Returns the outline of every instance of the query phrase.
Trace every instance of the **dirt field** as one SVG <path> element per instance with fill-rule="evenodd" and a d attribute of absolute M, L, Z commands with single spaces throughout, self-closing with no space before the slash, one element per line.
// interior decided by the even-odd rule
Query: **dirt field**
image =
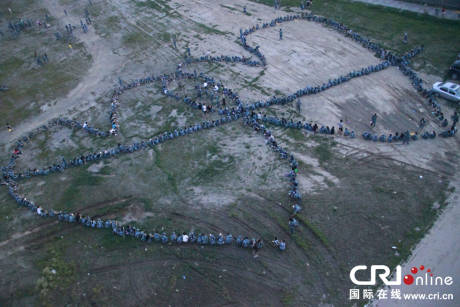
<path fill-rule="evenodd" d="M 367 142 L 359 138 L 317 136 L 277 127 L 269 127 L 279 142 L 291 151 L 299 162 L 299 189 L 303 194 L 302 210 L 299 216 L 300 225 L 295 235 L 289 235 L 287 223 L 290 212 L 286 174 L 290 165 L 270 151 L 262 137 L 240 121 L 168 142 L 151 149 L 87 165 L 58 174 L 20 181 L 20 191 L 44 207 L 77 212 L 140 226 L 144 229 L 240 233 L 263 239 L 266 244 L 255 259 L 250 251 L 226 246 L 222 248 L 149 244 L 113 236 L 111 231 L 89 229 L 39 218 L 15 204 L 4 186 L 0 186 L 0 276 L 0 306 L 46 305 L 199 306 L 281 306 L 348 306 L 349 270 L 357 264 L 387 264 L 393 267 L 409 256 L 412 248 L 430 228 L 453 190 L 448 186 L 458 179 L 458 138 L 413 142 L 409 145 Z M 0 93 L 0 112 L 15 129 L 10 133 L 2 128 L 0 132 L 0 165 L 6 165 L 17 138 L 57 117 L 67 117 L 108 129 L 110 95 L 121 79 L 125 82 L 148 75 L 174 72 L 188 46 L 193 56 L 210 55 L 251 55 L 236 42 L 241 29 L 292 13 L 249 1 L 160 0 L 130 1 L 126 0 L 79 2 L 63 0 L 10 0 L 0 8 L 0 29 L 6 34 L 10 7 L 14 18 L 41 18 L 48 13 L 51 28 L 38 30 L 37 26 L 23 32 L 17 38 L 0 37 L 0 85 L 6 84 L 11 90 Z M 248 37 L 248 44 L 259 45 L 269 64 L 265 67 L 252 67 L 235 64 L 192 64 L 185 69 L 202 71 L 221 81 L 248 102 L 291 93 L 308 85 L 317 85 L 356 69 L 380 63 L 378 59 L 365 48 L 335 31 L 313 22 L 296 20 L 282 25 L 284 39 L 279 41 L 279 26 L 258 31 Z M 377 132 L 382 133 L 416 129 L 420 117 L 430 118 L 427 104 L 396 66 L 356 79 L 316 95 L 301 98 L 301 113 L 296 111 L 294 104 L 272 107 L 262 111 L 292 120 L 313 121 L 321 125 L 336 126 L 341 118 L 347 127 L 361 132 L 367 129 L 371 114 L 378 113 Z M 47 166 L 61 159 L 152 137 L 172 128 L 187 126 L 204 120 L 204 114 L 160 94 L 160 86 L 149 85 L 128 91 L 121 97 L 119 137 L 106 139 L 90 137 L 86 133 L 54 127 L 27 146 L 17 164 L 19 170 Z M 62 41 L 56 41 L 53 32 L 65 30 L 65 24 L 79 25 L 87 8 L 92 20 L 88 33 L 76 30 L 72 49 Z M 33 62 L 34 49 L 47 51 L 51 62 L 41 67 Z M 287 241 L 288 249 L 283 252 L 268 246 L 274 236 Z M 429 85 L 440 77 L 421 72 Z M 442 100 L 444 112 L 452 114 L 452 106 Z M 429 121 L 427 130 L 438 130 L 437 122 Z M 172 43 L 172 36 L 177 37 L 177 50 Z M 186 83 L 185 90 L 190 90 L 194 83 Z"/>
<path fill-rule="evenodd" d="M 434 267 L 433 271 L 436 276 L 457 276 L 460 271 L 460 267 L 457 260 L 459 249 L 455 242 L 459 231 L 459 226 L 458 222 L 460 208 L 459 203 L 458 185 L 455 193 L 451 194 L 449 201 L 451 205 L 444 211 L 430 231 L 417 246 L 414 250 L 410 258 L 403 266 L 402 271 L 407 273 L 414 267 L 426 266 L 428 271 L 429 267 Z M 445 300 L 436 303 L 444 306 L 456 306 L 456 299 L 459 295 L 459 291 L 458 287 L 441 285 L 429 287 L 421 285 L 403 285 L 399 287 L 401 292 L 410 293 L 421 293 L 427 295 L 434 293 L 443 293 L 452 294 L 454 299 Z M 407 300 L 395 301 L 374 300 L 373 306 L 383 307 L 388 306 L 432 306 L 434 302 L 429 300 L 421 301 L 414 300 L 410 301 Z"/>

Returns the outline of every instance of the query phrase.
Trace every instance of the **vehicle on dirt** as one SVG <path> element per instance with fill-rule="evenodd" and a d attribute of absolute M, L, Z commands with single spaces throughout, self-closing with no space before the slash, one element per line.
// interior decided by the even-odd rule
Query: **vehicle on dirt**
<path fill-rule="evenodd" d="M 442 97 L 448 100 L 450 100 L 456 102 L 460 102 L 460 85 L 457 84 L 452 82 L 437 82 L 433 84 L 433 91 L 437 93 Z"/>

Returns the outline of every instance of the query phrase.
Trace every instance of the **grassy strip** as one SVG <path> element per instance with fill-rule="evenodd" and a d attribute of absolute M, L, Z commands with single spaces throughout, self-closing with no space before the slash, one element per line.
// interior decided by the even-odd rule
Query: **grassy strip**
<path fill-rule="evenodd" d="M 301 235 L 297 232 L 289 236 L 291 237 L 291 238 L 296 244 L 299 247 L 307 253 L 312 251 L 311 243 L 306 237 Z M 281 216 L 278 214 L 269 210 L 265 210 L 265 211 L 270 217 L 273 220 L 287 233 L 289 233 L 288 223 L 287 219 L 283 220 Z"/>
<path fill-rule="evenodd" d="M 323 233 L 321 232 L 317 226 L 313 224 L 301 215 L 297 215 L 296 218 L 308 228 L 326 247 L 329 247 L 329 243 L 327 239 Z"/>
<path fill-rule="evenodd" d="M 238 11 L 236 8 L 221 4 L 220 5 L 220 6 L 228 9 L 232 11 Z"/>
<path fill-rule="evenodd" d="M 61 291 L 65 289 L 75 281 L 76 277 L 76 263 L 65 258 L 64 254 L 63 247 L 58 244 L 52 247 L 47 251 L 47 256 L 37 262 L 42 271 L 41 277 L 36 281 L 36 289 L 39 293 L 41 301 L 44 305 L 48 305 L 48 302 L 52 301 L 51 293 L 56 290 Z"/>
<path fill-rule="evenodd" d="M 242 88 L 250 88 L 258 90 L 260 92 L 266 96 L 270 96 L 270 93 L 267 92 L 264 87 L 261 86 L 257 84 L 257 82 L 264 74 L 265 76 L 265 69 L 261 71 L 260 71 L 259 75 L 251 80 L 252 81 L 248 81 L 247 84 Z"/>
<path fill-rule="evenodd" d="M 160 156 L 160 153 L 157 148 L 154 148 L 155 156 L 154 164 L 161 170 L 166 174 L 168 183 L 169 183 L 169 187 L 171 187 L 174 193 L 177 194 L 179 193 L 176 180 L 174 176 L 169 172 L 167 170 L 168 168 L 164 165 Z"/>
<path fill-rule="evenodd" d="M 224 32 L 219 30 L 212 27 L 210 27 L 202 23 L 196 22 L 195 23 L 200 31 L 206 34 L 212 34 L 221 35 L 232 34 L 229 32 Z"/>
<path fill-rule="evenodd" d="M 331 150 L 331 146 L 329 143 L 323 142 L 314 148 L 314 153 L 315 155 L 318 159 L 321 165 L 322 164 L 330 160 L 333 156 L 333 154 Z"/>
<path fill-rule="evenodd" d="M 92 174 L 87 171 L 87 168 L 84 169 L 80 167 L 80 168 L 74 170 L 71 183 L 65 190 L 62 195 L 56 207 L 57 210 L 63 210 L 67 209 L 75 204 L 81 200 L 82 187 L 101 185 L 104 180 L 102 177 L 92 175 Z"/>
<path fill-rule="evenodd" d="M 167 15 L 171 14 L 172 9 L 167 3 L 167 1 L 163 0 L 154 0 L 156 1 L 150 0 L 146 0 L 148 1 L 139 2 L 141 1 L 136 2 L 136 6 L 143 8 L 147 7 L 158 11 L 163 13 Z"/>

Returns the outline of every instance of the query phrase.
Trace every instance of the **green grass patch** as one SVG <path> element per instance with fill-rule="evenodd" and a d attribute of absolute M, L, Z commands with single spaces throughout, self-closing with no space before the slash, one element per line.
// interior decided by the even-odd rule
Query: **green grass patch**
<path fill-rule="evenodd" d="M 316 237 L 327 247 L 329 246 L 329 243 L 327 239 L 324 234 L 320 231 L 318 227 L 312 223 L 302 216 L 301 215 L 297 215 L 297 217 L 315 236 Z"/>
<path fill-rule="evenodd" d="M 154 148 L 155 155 L 155 159 L 154 161 L 155 165 L 165 173 L 167 177 L 167 181 L 174 192 L 174 193 L 178 194 L 178 189 L 176 180 L 174 176 L 170 171 L 169 173 L 168 167 L 163 163 L 166 163 L 162 160 L 161 155 L 157 148 Z"/>
<path fill-rule="evenodd" d="M 145 33 L 139 32 L 131 32 L 124 34 L 122 37 L 122 43 L 125 45 L 134 45 L 136 46 L 145 44 L 148 40 L 147 36 Z"/>
<path fill-rule="evenodd" d="M 79 81 L 78 75 L 82 75 L 90 65 L 91 61 L 91 56 L 87 53 L 82 44 L 74 44 L 73 52 L 66 58 L 58 63 L 55 60 L 54 53 L 60 51 L 63 46 L 59 43 L 42 42 L 37 38 L 38 42 L 47 47 L 47 51 L 50 58 L 50 62 L 42 66 L 38 66 L 34 63 L 33 54 L 33 47 L 18 42 L 10 44 L 11 48 L 10 47 L 7 54 L 5 49 L 1 49 L 6 55 L 0 64 L 0 83 L 7 86 L 9 90 L 1 94 L 3 99 L 0 103 L 0 112 L 3 116 L 4 121 L 14 125 L 24 119 L 40 112 L 40 106 L 45 104 L 67 93 L 69 89 L 76 85 Z"/>
<path fill-rule="evenodd" d="M 109 206 L 104 206 L 92 211 L 92 216 L 100 217 L 101 216 L 106 216 L 110 214 L 114 214 L 118 213 L 123 209 L 131 205 L 131 200 L 133 199 L 128 199 L 123 201 L 114 203 Z"/>
<path fill-rule="evenodd" d="M 240 12 L 243 13 L 248 16 L 252 16 L 252 14 L 248 12 L 244 13 L 244 11 L 240 11 L 239 9 L 232 7 L 221 4 L 219 5 L 222 7 L 228 9 L 232 11 Z"/>
<path fill-rule="evenodd" d="M 232 34 L 229 32 L 224 32 L 214 28 L 201 23 L 195 22 L 195 23 L 200 31 L 204 32 L 202 33 L 211 34 L 221 35 Z"/>
<path fill-rule="evenodd" d="M 296 245 L 306 252 L 311 252 L 311 244 L 305 236 L 300 235 L 298 229 L 292 236 L 291 234 L 291 238 L 295 243 Z M 265 211 L 270 217 L 273 221 L 276 221 L 279 226 L 287 233 L 289 233 L 288 222 L 287 218 L 283 220 L 280 214 L 278 214 L 275 212 L 266 209 Z"/>
<path fill-rule="evenodd" d="M 64 258 L 63 251 L 59 248 L 53 247 L 48 250 L 45 258 L 39 261 L 38 265 L 42 270 L 41 276 L 36 283 L 36 289 L 39 293 L 41 299 L 47 306 L 47 302 L 53 301 L 52 294 L 53 291 L 64 291 L 67 287 L 73 283 L 76 278 L 76 266 L 74 262 Z"/>
<path fill-rule="evenodd" d="M 231 156 L 226 156 L 226 161 L 222 160 L 215 160 L 211 161 L 203 168 L 199 170 L 196 176 L 200 182 L 208 181 L 214 178 L 216 175 L 221 174 L 225 172 L 234 168 L 234 158 Z"/>
<path fill-rule="evenodd" d="M 113 173 L 113 169 L 110 166 L 106 165 L 107 166 L 104 166 L 100 169 L 99 174 L 104 175 L 109 175 Z"/>
<path fill-rule="evenodd" d="M 292 236 L 291 234 L 291 239 L 293 239 L 296 245 L 306 252 L 308 253 L 312 251 L 311 248 L 311 243 L 305 237 L 300 234 L 299 235 L 298 229 Z"/>
<path fill-rule="evenodd" d="M 219 154 L 220 150 L 218 146 L 214 144 L 210 144 L 207 148 L 207 151 L 213 155 Z"/>
<path fill-rule="evenodd" d="M 333 154 L 331 150 L 331 146 L 329 143 L 323 142 L 321 143 L 315 147 L 313 151 L 315 155 L 319 160 L 320 164 L 321 164 L 330 160 L 333 156 Z"/>
<path fill-rule="evenodd" d="M 313 13 L 331 18 L 383 45 L 384 47 L 399 53 L 404 53 L 415 46 L 424 44 L 425 48 L 424 53 L 415 59 L 418 67 L 427 71 L 443 75 L 454 60 L 460 48 L 460 40 L 456 39 L 460 26 L 460 21 L 454 21 L 397 9 L 346 0 L 315 0 L 311 9 Z M 283 0 L 282 7 L 299 7 L 299 0 Z M 256 2 L 272 6 L 274 1 L 268 0 L 252 0 Z M 403 44 L 402 36 L 404 32 L 408 33 L 409 44 Z"/>
<path fill-rule="evenodd" d="M 57 208 L 56 209 L 60 210 L 67 209 L 71 206 L 76 203 L 77 200 L 81 199 L 81 188 L 87 186 L 91 186 L 93 187 L 101 184 L 105 180 L 101 177 L 92 175 L 85 169 L 79 168 L 75 169 L 75 173 L 72 174 L 72 180 L 69 186 L 65 190 L 62 195 L 60 200 L 57 204 Z"/>
<path fill-rule="evenodd" d="M 248 87 L 250 87 L 257 90 L 266 96 L 270 96 L 270 94 L 264 87 L 260 86 L 257 84 L 253 84 Z"/>
<path fill-rule="evenodd" d="M 460 21 L 453 21 L 396 9 L 343 0 L 317 0 L 313 6 L 313 13 L 320 14 L 332 18 L 379 42 L 388 48 L 398 52 L 403 53 L 417 45 L 425 45 L 425 51 L 420 58 L 431 63 L 433 67 L 427 71 L 435 70 L 438 73 L 443 73 L 455 59 L 456 55 L 460 49 L 460 40 L 451 39 L 456 36 L 460 27 Z M 402 36 L 404 32 L 408 32 L 409 44 L 402 44 Z"/>
<path fill-rule="evenodd" d="M 260 78 L 261 77 L 265 75 L 265 70 L 263 70 L 259 72 L 258 76 L 257 76 L 250 81 L 247 82 L 245 86 L 242 87 L 245 88 L 250 88 L 258 90 L 263 94 L 267 96 L 270 96 L 270 93 L 266 91 L 267 90 L 263 87 L 257 84 L 257 83 Z"/>
<path fill-rule="evenodd" d="M 104 247 L 107 251 L 115 250 L 121 248 L 131 248 L 138 247 L 139 245 L 139 241 L 133 238 L 129 237 L 122 237 L 113 234 L 112 229 L 108 230 L 104 229 L 100 231 L 102 235 L 101 239 L 99 241 L 100 245 Z"/>
<path fill-rule="evenodd" d="M 109 17 L 105 20 L 105 24 L 109 29 L 114 30 L 118 30 L 120 29 L 120 25 L 121 21 L 119 16 L 114 15 Z"/>
<path fill-rule="evenodd" d="M 286 135 L 298 142 L 306 140 L 305 139 L 305 137 L 300 129 L 288 129 Z"/>
<path fill-rule="evenodd" d="M 0 65 L 0 80 L 3 81 L 7 79 L 9 75 L 10 75 L 16 72 L 25 62 L 25 61 L 19 57 L 13 56 L 13 57 L 1 62 Z"/>
<path fill-rule="evenodd" d="M 236 9 L 236 8 L 221 4 L 219 5 L 222 7 L 228 9 L 232 11 L 238 11 L 238 9 Z"/>
<path fill-rule="evenodd" d="M 167 42 L 171 42 L 171 34 L 167 32 L 162 32 L 160 35 L 160 39 L 164 42 L 169 43 Z"/>
<path fill-rule="evenodd" d="M 282 293 L 281 302 L 283 306 L 292 306 L 294 305 L 294 301 L 296 297 L 297 293 L 296 289 L 288 288 L 290 289 L 283 289 Z"/>
<path fill-rule="evenodd" d="M 169 16 L 173 10 L 172 8 L 168 5 L 166 0 L 147 0 L 145 1 L 138 1 L 136 2 L 136 6 L 142 8 L 150 8 L 156 10 L 165 14 Z"/>

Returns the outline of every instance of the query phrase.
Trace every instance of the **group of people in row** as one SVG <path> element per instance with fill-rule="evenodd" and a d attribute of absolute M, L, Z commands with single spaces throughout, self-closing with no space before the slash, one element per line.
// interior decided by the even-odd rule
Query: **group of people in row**
<path fill-rule="evenodd" d="M 292 154 L 291 154 L 278 144 L 270 130 L 265 127 L 259 117 L 253 113 L 245 116 L 244 120 L 244 124 L 253 128 L 256 132 L 261 134 L 265 137 L 267 145 L 275 152 L 279 153 L 280 158 L 288 160 L 291 169 L 287 175 L 291 188 L 288 193 L 288 195 L 291 201 L 295 202 L 292 206 L 293 212 L 289 218 L 288 225 L 292 235 L 294 233 L 293 228 L 293 222 L 297 228 L 298 224 L 294 217 L 300 212 L 301 208 L 299 204 L 301 201 L 301 195 L 298 189 L 298 183 L 297 179 L 298 171 L 298 163 Z M 272 243 L 274 247 L 278 248 L 282 251 L 286 249 L 286 244 L 285 240 L 278 240 L 276 236 Z"/>
<path fill-rule="evenodd" d="M 254 114 L 253 112 L 245 118 L 245 124 L 251 126 L 255 131 L 263 134 L 266 140 L 266 142 L 275 152 L 279 152 L 282 159 L 288 159 L 291 169 L 286 176 L 289 180 L 291 188 L 288 194 L 292 202 L 295 202 L 292 206 L 292 213 L 289 218 L 288 223 L 288 227 L 292 235 L 294 232 L 295 228 L 299 226 L 299 221 L 295 218 L 302 208 L 299 204 L 301 201 L 301 196 L 298 190 L 298 183 L 297 179 L 298 171 L 298 164 L 293 155 L 288 152 L 278 144 L 270 130 L 266 128 L 263 124 L 264 121 L 260 114 Z M 279 241 L 276 236 L 272 243 L 273 245 L 281 250 L 285 250 L 285 240 Z M 282 122 L 286 122 L 283 118 Z M 293 129 L 293 126 L 289 127 Z"/>
<path fill-rule="evenodd" d="M 430 89 L 423 89 L 423 81 L 409 66 L 411 58 L 412 58 L 423 52 L 425 46 L 419 46 L 409 51 L 400 57 L 385 49 L 342 24 L 332 19 L 327 18 L 314 15 L 310 13 L 302 13 L 299 15 L 291 15 L 274 19 L 268 23 L 263 23 L 262 26 L 257 25 L 245 30 L 240 30 L 240 39 L 246 49 L 260 58 L 262 63 L 266 65 L 265 57 L 263 55 L 260 51 L 258 45 L 254 48 L 247 45 L 246 41 L 246 37 L 250 34 L 260 29 L 277 26 L 277 24 L 298 19 L 303 19 L 324 24 L 335 29 L 356 41 L 375 53 L 379 57 L 384 60 L 385 69 L 389 64 L 398 67 L 404 74 L 410 78 L 412 84 L 419 92 L 423 92 L 424 95 L 429 95 L 431 100 L 435 100 L 434 95 Z M 455 129 L 446 130 L 444 134 L 451 134 Z M 443 127 L 447 126 L 446 121 L 442 120 Z M 440 113 L 440 107 L 438 103 L 436 106 Z M 324 89 L 324 83 L 322 88 Z"/>
<path fill-rule="evenodd" d="M 203 129 L 210 129 L 238 119 L 241 115 L 235 113 L 233 116 L 229 115 L 221 117 L 216 120 L 209 120 L 193 125 L 165 132 L 158 136 L 147 140 L 125 145 L 119 144 L 115 147 L 104 149 L 100 151 L 77 156 L 68 161 L 64 158 L 59 162 L 44 168 L 29 169 L 22 172 L 14 172 L 13 168 L 15 165 L 14 161 L 22 154 L 22 147 L 26 144 L 21 140 L 18 141 L 14 150 L 8 167 L 2 167 L 3 174 L 4 178 L 16 180 L 37 176 L 41 176 L 63 171 L 68 168 L 81 166 L 91 162 L 99 161 L 103 159 L 112 158 L 124 153 L 131 153 L 153 147 L 168 140 L 170 140 L 197 132 Z"/>
<path fill-rule="evenodd" d="M 32 27 L 33 24 L 31 20 L 29 19 L 24 20 L 24 19 L 21 18 L 16 20 L 10 21 L 8 23 L 8 30 L 17 35 L 18 34 L 27 29 Z M 1 34 L 0 35 L 2 36 L 4 35 L 2 31 L 0 31 Z"/>
<path fill-rule="evenodd" d="M 406 53 L 403 57 L 405 60 L 400 63 L 398 67 L 401 72 L 405 75 L 408 76 L 411 81 L 412 86 L 424 97 L 427 98 L 428 105 L 431 106 L 432 110 L 430 113 L 435 120 L 439 121 L 439 125 L 444 128 L 448 126 L 449 124 L 447 119 L 442 111 L 441 106 L 438 102 L 436 98 L 436 93 L 430 88 L 425 88 L 423 85 L 423 80 L 419 77 L 417 73 L 409 67 L 409 59 L 414 56 L 423 51 L 423 46 L 420 47 Z M 455 129 L 455 124 L 453 124 L 451 128 L 440 133 L 440 135 L 447 136 L 452 136 Z"/>
<path fill-rule="evenodd" d="M 73 213 L 51 210 L 46 210 L 23 197 L 18 194 L 16 185 L 11 184 L 9 187 L 9 193 L 16 201 L 19 205 L 29 209 L 34 213 L 41 217 L 57 218 L 59 221 L 78 224 L 91 228 L 100 229 L 112 229 L 112 234 L 122 237 L 132 237 L 141 241 L 149 243 L 154 242 L 165 244 L 169 243 L 174 244 L 193 244 L 215 246 L 231 245 L 242 248 L 252 248 L 256 251 L 263 247 L 263 240 L 240 235 L 236 237 L 229 233 L 225 235 L 221 233 L 216 235 L 212 233 L 207 234 L 203 233 L 196 233 L 195 231 L 185 232 L 177 232 L 173 231 L 169 234 L 163 229 L 152 233 L 133 226 L 128 225 L 124 226 L 119 224 L 116 220 L 104 220 L 96 217 L 84 216 L 79 213 Z M 284 248 L 280 249 L 284 250 L 286 246 L 284 243 Z"/>
<path fill-rule="evenodd" d="M 390 143 L 394 142 L 401 141 L 405 144 L 409 144 L 409 140 L 415 141 L 419 139 L 419 133 L 416 131 L 411 131 L 407 130 L 401 133 L 397 132 L 394 135 L 390 133 L 387 138 L 386 134 L 377 135 L 370 132 L 365 131 L 362 135 L 363 139 L 367 140 L 371 140 L 375 142 L 379 141 L 380 142 L 386 142 Z M 457 128 L 454 126 L 448 130 L 443 131 L 439 133 L 439 136 L 444 137 L 452 137 L 456 134 Z M 432 132 L 426 131 L 420 136 L 425 140 L 432 139 L 436 138 L 437 134 L 434 130 Z"/>
<path fill-rule="evenodd" d="M 334 86 L 337 86 L 344 82 L 351 80 L 353 78 L 359 77 L 383 70 L 389 66 L 389 62 L 385 62 L 378 64 L 363 68 L 359 70 L 350 72 L 349 74 L 332 79 L 325 83 L 320 86 L 307 86 L 304 88 L 297 90 L 296 92 L 286 96 L 280 97 L 275 96 L 265 101 L 258 101 L 254 103 L 247 105 L 246 108 L 253 110 L 260 108 L 264 108 L 273 105 L 283 105 L 295 101 L 303 96 L 317 94 L 330 88 Z"/>
<path fill-rule="evenodd" d="M 189 57 L 185 57 L 185 62 L 188 64 L 203 62 L 214 63 L 241 63 L 246 65 L 255 67 L 257 66 L 261 66 L 262 64 L 258 61 L 251 60 L 251 58 L 249 58 L 242 56 L 223 56 L 225 55 L 217 56 L 213 56 L 205 55 L 207 56 L 202 56 L 197 58 Z"/>
<path fill-rule="evenodd" d="M 288 159 L 292 172 L 289 176 L 290 180 L 291 189 L 289 190 L 288 195 L 291 199 L 297 201 L 301 201 L 301 195 L 298 189 L 298 183 L 296 178 L 298 171 L 298 164 L 294 156 L 285 149 L 279 145 L 275 138 L 272 134 L 270 130 L 266 128 L 263 124 L 259 122 L 258 118 L 255 116 L 245 116 L 244 120 L 244 124 L 249 126 L 253 128 L 257 132 L 263 134 L 266 139 L 267 144 L 271 147 L 272 150 L 279 153 L 281 159 Z"/>
<path fill-rule="evenodd" d="M 21 32 L 23 32 L 32 27 L 34 23 L 33 22 L 30 18 L 25 19 L 21 18 L 17 18 L 19 19 L 15 19 L 8 21 L 8 26 L 7 28 L 12 35 L 13 38 L 17 38 Z M 47 14 L 45 14 L 44 20 L 38 18 L 35 22 L 39 30 L 42 28 L 42 25 L 45 29 L 50 27 L 49 20 L 50 22 L 50 16 Z M 1 29 L 0 30 L 0 37 L 3 37 L 5 35 Z M 10 15 L 13 14 L 11 10 Z"/>
<path fill-rule="evenodd" d="M 305 10 L 310 7 L 311 7 L 313 1 L 311 0 L 300 0 L 300 8 L 301 10 Z"/>
<path fill-rule="evenodd" d="M 296 20 L 305 20 L 320 23 L 332 28 L 344 34 L 359 43 L 364 47 L 372 51 L 387 60 L 393 65 L 398 65 L 401 61 L 408 60 L 410 56 L 416 56 L 417 49 L 407 53 L 405 58 L 396 57 L 390 52 L 388 52 L 376 43 L 375 43 L 355 32 L 341 23 L 329 18 L 315 15 L 311 13 L 306 13 L 302 12 L 301 14 L 289 15 L 282 17 L 278 17 L 261 25 L 257 24 L 248 29 L 241 29 L 239 38 L 244 48 L 249 52 L 259 58 L 260 62 L 265 66 L 267 62 L 264 55 L 259 51 L 259 46 L 253 47 L 247 44 L 247 36 L 258 30 L 276 26 L 279 24 Z M 280 31 L 280 40 L 282 37 L 282 31 Z"/>
<path fill-rule="evenodd" d="M 56 38 L 56 40 L 63 40 L 67 42 L 70 42 L 74 40 L 73 32 L 77 27 L 69 23 L 65 25 L 65 27 L 66 31 L 62 33 L 63 32 L 55 32 L 54 34 Z M 85 17 L 84 15 L 85 20 L 84 22 L 81 18 L 80 21 L 80 28 L 83 33 L 87 33 L 88 31 L 88 25 L 92 25 L 92 21 L 87 7 L 84 11 Z"/>
<path fill-rule="evenodd" d="M 331 129 L 329 126 L 323 126 L 319 127 L 317 123 L 309 122 L 304 123 L 300 121 L 295 122 L 291 119 L 287 120 L 284 118 L 279 118 L 272 116 L 267 116 L 266 114 L 262 115 L 260 112 L 255 115 L 259 118 L 258 119 L 264 122 L 277 126 L 288 128 L 303 129 L 310 132 L 331 135 L 338 134 L 342 134 L 347 137 L 354 138 L 356 137 L 354 130 L 350 130 L 343 126 L 343 120 L 338 124 L 340 130 L 336 131 L 333 125 Z"/>
<path fill-rule="evenodd" d="M 316 93 L 327 89 L 332 86 L 337 85 L 354 77 L 358 77 L 364 75 L 389 67 L 391 65 L 398 65 L 404 74 L 409 76 L 415 88 L 420 91 L 425 91 L 422 86 L 422 80 L 418 77 L 416 73 L 409 68 L 410 59 L 422 52 L 424 48 L 423 45 L 415 48 L 409 51 L 401 57 L 397 56 L 358 34 L 342 24 L 330 19 L 309 14 L 303 14 L 299 15 L 293 15 L 276 18 L 269 23 L 265 23 L 261 26 L 257 25 L 247 30 L 240 30 L 240 40 L 244 43 L 247 36 L 257 30 L 277 25 L 275 24 L 298 19 L 304 19 L 323 23 L 332 27 L 357 41 L 367 48 L 373 51 L 385 61 L 375 66 L 364 68 L 359 71 L 352 71 L 349 75 L 340 77 L 329 81 L 328 83 L 321 86 L 307 88 L 297 91 L 294 95 L 284 97 L 279 100 L 275 97 L 267 102 L 260 101 L 248 106 L 249 109 L 268 106 L 274 103 L 284 103 L 293 101 L 296 97 L 295 94 L 299 97 L 302 95 Z M 441 124 L 446 126 L 445 119 Z M 257 52 L 260 53 L 258 47 L 256 47 Z M 259 57 L 264 57 L 261 53 Z M 323 133 L 328 133 L 324 129 Z M 201 58 L 204 60 L 207 58 Z"/>

